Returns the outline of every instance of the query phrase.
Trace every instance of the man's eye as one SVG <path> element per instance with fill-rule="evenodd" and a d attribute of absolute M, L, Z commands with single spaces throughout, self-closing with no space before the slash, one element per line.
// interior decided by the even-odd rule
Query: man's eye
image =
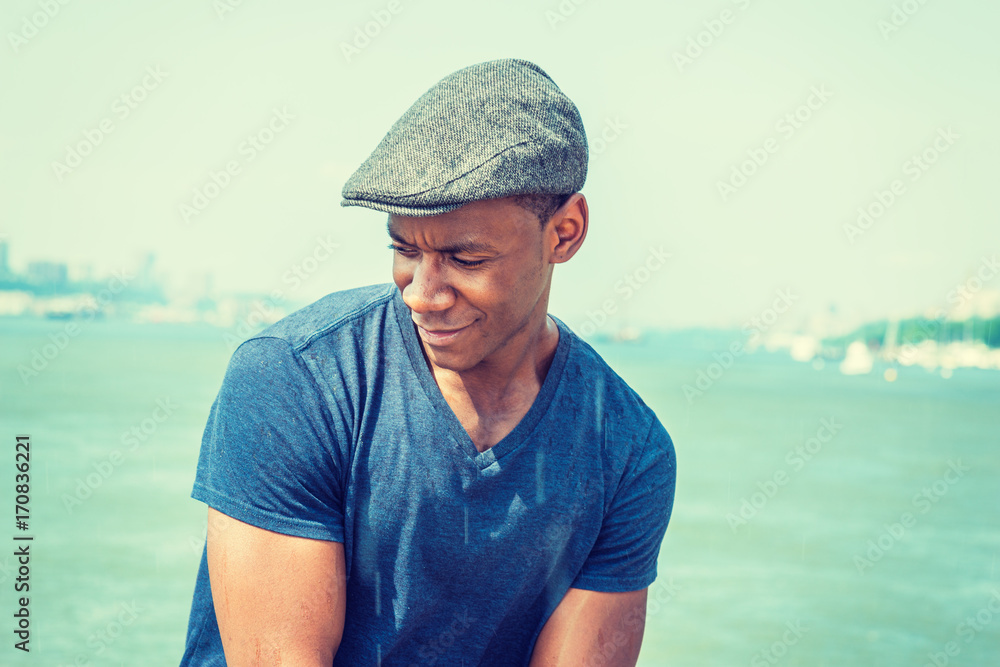
<path fill-rule="evenodd" d="M 460 266 L 466 268 L 473 268 L 483 264 L 486 260 L 463 260 L 457 257 L 452 257 L 453 261 Z"/>
<path fill-rule="evenodd" d="M 399 254 L 403 256 L 409 257 L 413 255 L 414 251 L 410 248 L 408 248 L 394 244 L 389 244 L 388 248 Z"/>

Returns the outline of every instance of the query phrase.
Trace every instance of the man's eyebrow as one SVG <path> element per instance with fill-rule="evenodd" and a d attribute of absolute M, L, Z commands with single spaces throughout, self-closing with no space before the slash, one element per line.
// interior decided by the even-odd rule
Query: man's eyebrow
<path fill-rule="evenodd" d="M 497 254 L 498 250 L 492 245 L 488 243 L 470 240 L 464 240 L 434 249 L 438 252 L 449 254 Z M 414 245 L 395 232 L 387 223 L 387 230 L 388 234 L 392 240 L 405 245 Z"/>
<path fill-rule="evenodd" d="M 387 232 L 391 239 L 399 243 L 408 244 L 408 242 L 404 239 L 397 233 L 392 229 L 391 222 L 386 224 Z"/>

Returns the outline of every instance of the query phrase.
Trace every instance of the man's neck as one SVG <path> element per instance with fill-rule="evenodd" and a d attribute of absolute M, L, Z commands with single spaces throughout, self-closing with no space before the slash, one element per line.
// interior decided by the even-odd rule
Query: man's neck
<path fill-rule="evenodd" d="M 530 408 L 544 381 L 557 349 L 560 334 L 557 325 L 546 315 L 541 324 L 514 337 L 500 354 L 468 371 L 459 372 L 438 368 L 431 362 L 431 371 L 444 397 L 481 452 L 496 443 L 512 430 Z"/>
<path fill-rule="evenodd" d="M 523 330 L 489 359 L 484 360 L 475 367 L 465 371 L 454 371 L 437 367 L 431 361 L 430 366 L 435 379 L 442 390 L 462 390 L 487 403 L 502 402 L 503 396 L 510 393 L 512 388 L 521 385 L 534 385 L 540 387 L 546 375 L 558 344 L 559 335 L 558 328 L 554 321 L 546 315 L 540 325 Z"/>

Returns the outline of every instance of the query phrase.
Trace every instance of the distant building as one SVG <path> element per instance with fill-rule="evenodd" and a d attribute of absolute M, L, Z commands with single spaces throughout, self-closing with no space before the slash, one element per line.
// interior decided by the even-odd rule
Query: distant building
<path fill-rule="evenodd" d="M 68 274 L 67 266 L 65 263 L 42 261 L 30 262 L 28 266 L 27 277 L 28 281 L 41 287 L 47 287 L 56 288 L 63 287 L 67 284 Z"/>

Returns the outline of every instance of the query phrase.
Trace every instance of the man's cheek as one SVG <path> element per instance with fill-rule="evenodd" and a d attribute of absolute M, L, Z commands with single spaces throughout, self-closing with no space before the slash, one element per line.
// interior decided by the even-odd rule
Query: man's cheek
<path fill-rule="evenodd" d="M 394 258 L 392 266 L 392 280 L 401 291 L 412 282 L 412 272 L 407 270 L 401 263 L 398 258 Z"/>

